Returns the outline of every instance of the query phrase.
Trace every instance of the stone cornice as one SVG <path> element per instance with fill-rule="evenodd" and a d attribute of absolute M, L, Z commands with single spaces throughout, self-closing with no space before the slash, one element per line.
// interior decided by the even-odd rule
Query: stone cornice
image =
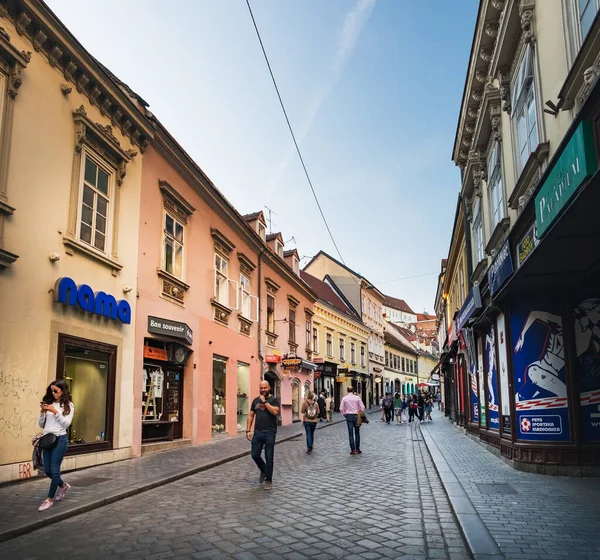
<path fill-rule="evenodd" d="M 67 81 L 72 83 L 78 90 L 89 98 L 90 103 L 99 107 L 102 114 L 109 117 L 113 125 L 119 127 L 122 133 L 126 136 L 143 151 L 147 146 L 154 133 L 152 123 L 145 113 L 145 109 L 138 106 L 132 99 L 132 95 L 126 94 L 117 82 L 111 78 L 104 67 L 86 51 L 43 2 L 32 0 L 0 0 L 0 17 L 5 17 L 11 20 L 19 34 L 27 38 L 31 43 L 35 51 L 39 52 L 45 56 L 50 64 L 62 73 Z"/>

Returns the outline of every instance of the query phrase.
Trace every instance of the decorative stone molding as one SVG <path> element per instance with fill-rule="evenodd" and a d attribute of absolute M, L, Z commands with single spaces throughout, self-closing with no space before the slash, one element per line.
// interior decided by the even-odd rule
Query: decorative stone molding
<path fill-rule="evenodd" d="M 255 269 L 256 265 L 252 260 L 242 253 L 238 252 L 238 258 L 240 266 L 240 271 L 248 276 L 250 276 Z"/>
<path fill-rule="evenodd" d="M 501 106 L 498 104 L 492 104 L 489 109 L 491 128 L 492 131 L 491 134 L 493 141 L 502 141 L 500 128 L 501 120 Z"/>
<path fill-rule="evenodd" d="M 272 347 L 276 347 L 276 343 L 278 336 L 278 335 L 274 333 L 266 332 L 266 337 L 267 345 Z"/>
<path fill-rule="evenodd" d="M 508 201 L 509 207 L 521 211 L 525 206 L 535 191 L 541 178 L 542 167 L 549 154 L 549 142 L 545 142 L 538 145 L 537 149 L 531 153 L 517 181 Z"/>
<path fill-rule="evenodd" d="M 12 67 L 9 77 L 8 84 L 8 90 L 7 92 L 10 99 L 14 100 L 17 96 L 18 91 L 22 84 L 22 74 L 23 66 L 17 64 Z"/>
<path fill-rule="evenodd" d="M 66 79 L 71 82 L 73 82 L 75 73 L 76 73 L 77 69 L 77 67 L 72 61 L 68 61 L 65 66 L 63 70 L 63 74 L 65 78 Z"/>
<path fill-rule="evenodd" d="M 494 8 L 501 12 L 504 10 L 505 4 L 505 0 L 491 0 L 491 3 Z"/>
<path fill-rule="evenodd" d="M 467 112 L 470 117 L 474 119 L 477 119 L 479 113 L 478 109 L 472 108 L 474 107 L 469 107 Z"/>
<path fill-rule="evenodd" d="M 482 60 L 489 63 L 491 60 L 493 55 L 492 51 L 488 48 L 482 47 L 479 52 L 479 54 Z"/>
<path fill-rule="evenodd" d="M 38 31 L 33 38 L 33 46 L 36 51 L 40 51 L 44 44 L 47 39 L 47 36 L 42 29 L 39 29 Z"/>
<path fill-rule="evenodd" d="M 50 64 L 52 67 L 56 67 L 58 64 L 63 54 L 63 52 L 56 44 L 49 52 L 47 56 L 48 56 L 48 60 Z"/>
<path fill-rule="evenodd" d="M 25 12 L 21 12 L 18 17 L 15 23 L 15 27 L 19 35 L 22 35 L 26 33 L 27 29 L 30 24 L 32 20 Z"/>
<path fill-rule="evenodd" d="M 512 108 L 511 103 L 510 76 L 508 68 L 502 68 L 499 73 L 500 91 L 500 95 L 502 102 L 502 110 L 506 112 L 510 115 Z"/>
<path fill-rule="evenodd" d="M 0 271 L 9 268 L 19 257 L 19 256 L 11 252 L 4 249 L 0 248 Z"/>
<path fill-rule="evenodd" d="M 274 295 L 277 293 L 277 292 L 281 287 L 278 283 L 271 279 L 267 277 L 265 280 L 266 287 L 267 293 Z"/>
<path fill-rule="evenodd" d="M 600 65 L 593 65 L 585 70 L 583 73 L 583 86 L 580 93 L 578 95 L 576 105 L 578 111 L 585 102 L 589 96 L 592 90 L 600 77 Z"/>
<path fill-rule="evenodd" d="M 485 248 L 486 254 L 494 258 L 496 253 L 498 248 L 505 237 L 505 235 L 509 228 L 510 224 L 510 218 L 506 217 L 499 221 L 499 223 L 495 227 Z"/>
<path fill-rule="evenodd" d="M 473 138 L 464 136 L 462 140 L 462 144 L 467 148 L 470 148 L 472 144 L 472 139 Z"/>
<path fill-rule="evenodd" d="M 182 223 L 186 224 L 188 218 L 196 209 L 188 203 L 166 180 L 159 180 L 159 187 L 163 200 L 164 207 L 175 215 Z"/>
<path fill-rule="evenodd" d="M 521 0 L 519 7 L 519 13 L 521 26 L 525 43 L 535 41 L 535 22 L 534 18 L 535 0 Z"/>
<path fill-rule="evenodd" d="M 229 317 L 231 314 L 232 310 L 218 302 L 215 298 L 211 298 L 211 305 L 213 306 L 214 314 L 214 318 L 215 322 L 219 323 L 225 326 L 228 326 Z"/>
<path fill-rule="evenodd" d="M 477 90 L 473 89 L 471 93 L 471 97 L 477 102 L 479 103 L 482 99 L 483 92 L 481 91 L 483 90 Z"/>
<path fill-rule="evenodd" d="M 483 84 L 487 81 L 488 77 L 486 72 L 480 69 L 477 69 L 475 73 L 475 77 L 478 82 Z"/>
<path fill-rule="evenodd" d="M 61 88 L 61 92 L 64 96 L 68 96 L 72 91 L 72 89 L 69 85 L 65 84 L 62 84 L 60 90 Z"/>
<path fill-rule="evenodd" d="M 300 303 L 300 301 L 289 293 L 287 297 L 290 309 L 295 310 Z"/>
<path fill-rule="evenodd" d="M 223 234 L 219 230 L 215 228 L 211 228 L 211 235 L 213 238 L 215 248 L 228 257 L 235 247 L 235 245 Z"/>
<path fill-rule="evenodd" d="M 252 324 L 252 321 L 249 320 L 242 315 L 238 313 L 239 325 L 239 332 L 247 336 L 250 336 Z"/>
<path fill-rule="evenodd" d="M 188 290 L 190 286 L 180 279 L 162 269 L 157 269 L 157 273 L 161 284 L 161 295 L 180 304 L 184 304 L 185 294 Z"/>
<path fill-rule="evenodd" d="M 484 30 L 486 34 L 490 37 L 494 38 L 497 37 L 499 28 L 498 23 L 494 22 L 488 22 L 485 26 Z"/>

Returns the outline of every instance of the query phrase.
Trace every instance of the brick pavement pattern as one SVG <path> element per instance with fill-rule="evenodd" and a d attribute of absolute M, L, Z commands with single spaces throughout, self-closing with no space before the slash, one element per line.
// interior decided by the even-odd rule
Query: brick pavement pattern
<path fill-rule="evenodd" d="M 508 560 L 600 559 L 600 543 L 598 537 L 600 525 L 600 478 L 561 477 L 520 472 L 516 470 L 471 438 L 445 418 L 438 414 L 432 423 L 421 424 L 421 428 L 433 441 L 465 490 L 480 517 L 503 553 Z"/>
<path fill-rule="evenodd" d="M 46 558 L 146 558 L 151 560 L 162 558 L 302 559 L 308 558 L 320 560 L 343 558 L 348 560 L 390 558 L 466 560 L 470 558 L 431 458 L 415 426 L 385 425 L 372 415 L 370 424 L 362 428 L 361 455 L 350 456 L 345 423 L 316 431 L 314 451 L 310 456 L 305 453 L 304 437 L 276 445 L 273 490 L 267 493 L 258 481 L 258 471 L 249 456 L 239 459 L 13 539 L 0 544 L 0 557 L 25 559 Z M 33 506 L 30 511 L 31 516 L 38 515 Z"/>

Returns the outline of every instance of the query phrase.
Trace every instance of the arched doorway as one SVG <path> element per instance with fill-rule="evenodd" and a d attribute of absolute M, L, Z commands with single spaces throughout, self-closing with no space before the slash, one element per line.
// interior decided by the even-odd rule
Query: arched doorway
<path fill-rule="evenodd" d="M 269 370 L 264 373 L 264 380 L 268 381 L 270 385 L 272 394 L 280 399 L 281 394 L 280 393 L 280 378 L 275 370 Z"/>
<path fill-rule="evenodd" d="M 291 383 L 292 387 L 292 421 L 296 422 L 300 420 L 300 383 L 298 379 L 294 378 Z"/>

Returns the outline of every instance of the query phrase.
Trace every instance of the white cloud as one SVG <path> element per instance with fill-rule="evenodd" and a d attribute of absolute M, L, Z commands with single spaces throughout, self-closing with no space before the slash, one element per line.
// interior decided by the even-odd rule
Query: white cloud
<path fill-rule="evenodd" d="M 308 106 L 305 117 L 299 127 L 292 124 L 298 144 L 302 145 L 302 140 L 308 135 L 322 106 L 331 94 L 341 77 L 344 70 L 354 51 L 363 29 L 367 23 L 375 6 L 376 0 L 357 0 L 354 6 L 346 15 L 340 31 L 331 71 L 327 79 L 318 89 L 312 97 Z M 286 155 L 276 168 L 270 182 L 266 199 L 268 200 L 277 188 L 288 166 L 297 156 L 290 137 L 290 148 Z"/>

